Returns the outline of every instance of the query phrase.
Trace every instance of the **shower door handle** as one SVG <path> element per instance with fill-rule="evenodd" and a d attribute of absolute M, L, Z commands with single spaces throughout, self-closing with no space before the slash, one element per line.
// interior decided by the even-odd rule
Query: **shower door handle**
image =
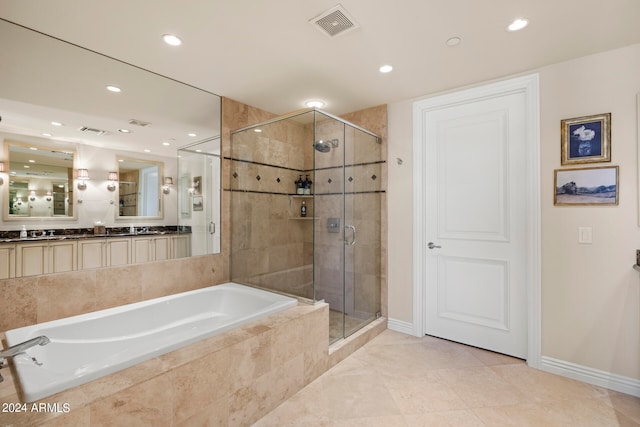
<path fill-rule="evenodd" d="M 345 230 L 347 229 L 351 229 L 352 231 L 352 239 L 351 241 L 347 241 L 346 236 L 346 231 L 345 234 L 345 244 L 348 245 L 355 245 L 356 241 L 356 227 L 352 225 L 345 225 Z"/>
<path fill-rule="evenodd" d="M 212 220 L 209 224 L 209 233 L 213 235 L 215 232 L 216 226 L 215 228 L 215 224 Z"/>

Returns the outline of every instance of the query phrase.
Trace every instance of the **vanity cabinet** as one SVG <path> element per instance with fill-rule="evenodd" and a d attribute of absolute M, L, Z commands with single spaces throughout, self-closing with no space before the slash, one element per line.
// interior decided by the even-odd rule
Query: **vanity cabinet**
<path fill-rule="evenodd" d="M 12 243 L 0 245 L 0 279 L 6 279 L 15 277 L 15 253 L 16 245 Z"/>
<path fill-rule="evenodd" d="M 77 241 L 42 241 L 27 243 L 20 243 L 15 245 L 15 277 L 21 277 L 52 273 L 58 273 L 62 272 L 73 271 L 77 269 Z"/>
<path fill-rule="evenodd" d="M 132 245 L 132 263 L 143 263 L 153 261 L 157 261 L 166 260 L 171 258 L 171 243 L 170 236 L 163 236 L 151 235 L 153 236 L 131 237 Z"/>
<path fill-rule="evenodd" d="M 83 240 L 78 243 L 78 269 L 84 269 L 124 265 L 131 264 L 131 238 L 110 238 L 108 239 L 91 239 Z"/>
<path fill-rule="evenodd" d="M 168 234 L 166 235 L 149 235 L 101 238 L 89 238 L 53 240 L 38 240 L 9 242 L 0 244 L 0 279 L 6 279 L 52 273 L 58 273 L 78 270 L 134 264 L 178 258 L 191 257 L 191 234 Z"/>

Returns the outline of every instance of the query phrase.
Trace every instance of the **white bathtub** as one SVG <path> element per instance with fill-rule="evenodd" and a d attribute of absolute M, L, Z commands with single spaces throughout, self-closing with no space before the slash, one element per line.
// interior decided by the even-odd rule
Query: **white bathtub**
<path fill-rule="evenodd" d="M 49 345 L 31 347 L 25 353 L 13 357 L 25 401 L 31 402 L 82 384 L 220 333 L 249 322 L 297 305 L 296 299 L 233 283 L 220 285 L 71 317 L 11 330 L 6 332 L 6 339 L 9 347 L 44 334 L 50 339 Z"/>

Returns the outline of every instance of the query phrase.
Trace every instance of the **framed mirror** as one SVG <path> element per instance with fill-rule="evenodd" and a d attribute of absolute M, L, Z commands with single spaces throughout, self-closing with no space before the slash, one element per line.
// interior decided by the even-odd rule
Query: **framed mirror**
<path fill-rule="evenodd" d="M 118 158 L 118 180 L 117 191 L 118 207 L 115 219 L 163 218 L 163 200 L 161 187 L 164 175 L 163 164 L 159 162 L 127 158 Z"/>
<path fill-rule="evenodd" d="M 76 156 L 75 150 L 28 145 L 16 142 L 5 140 L 5 165 L 8 181 L 4 187 L 3 208 L 3 217 L 5 221 L 30 219 L 67 220 L 76 218 L 76 213 L 73 186 L 74 160 Z"/>

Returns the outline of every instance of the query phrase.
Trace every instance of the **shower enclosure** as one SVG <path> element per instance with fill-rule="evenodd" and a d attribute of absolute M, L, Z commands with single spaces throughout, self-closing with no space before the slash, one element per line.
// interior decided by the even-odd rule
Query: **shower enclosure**
<path fill-rule="evenodd" d="M 230 152 L 231 248 L 231 279 L 235 281 L 316 301 L 325 300 L 330 306 L 330 341 L 334 342 L 348 336 L 380 315 L 381 283 L 381 217 L 383 189 L 384 154 L 380 138 L 370 132 L 320 110 L 312 109 L 294 113 L 232 132 Z"/>
<path fill-rule="evenodd" d="M 179 223 L 180 229 L 189 228 L 191 232 L 190 246 L 188 253 L 193 256 L 219 253 L 221 249 L 220 230 L 220 219 L 221 187 L 220 182 L 221 172 L 220 149 L 220 137 L 215 137 L 178 149 L 178 168 L 179 180 L 178 197 Z"/>

